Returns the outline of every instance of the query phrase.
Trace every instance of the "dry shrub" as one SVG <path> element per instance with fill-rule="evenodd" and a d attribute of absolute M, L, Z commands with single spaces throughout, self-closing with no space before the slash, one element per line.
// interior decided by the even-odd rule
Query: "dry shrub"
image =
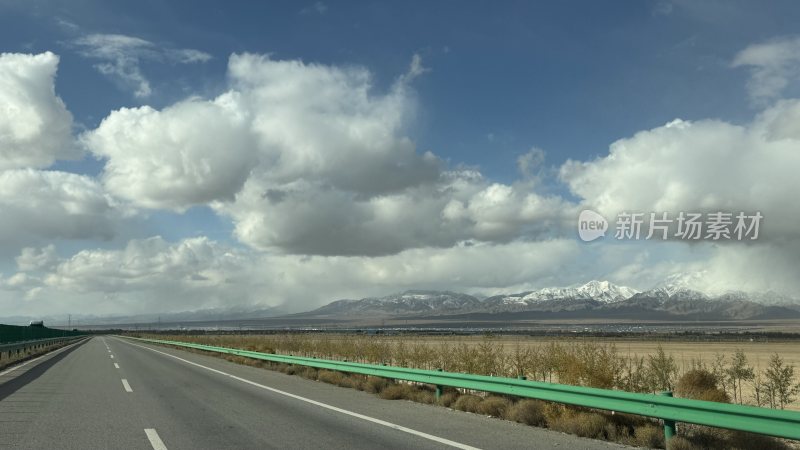
<path fill-rule="evenodd" d="M 741 450 L 760 450 L 764 449 L 779 450 L 788 450 L 791 448 L 782 440 L 768 436 L 757 434 L 738 431 L 731 431 L 729 439 L 729 448 L 733 448 Z"/>
<path fill-rule="evenodd" d="M 389 381 L 383 378 L 375 377 L 368 377 L 364 384 L 364 391 L 371 393 L 378 394 L 386 388 L 392 384 Z"/>
<path fill-rule="evenodd" d="M 352 381 L 353 386 L 352 387 L 361 391 L 364 391 L 367 380 L 366 376 L 358 374 L 349 374 L 349 377 Z"/>
<path fill-rule="evenodd" d="M 458 398 L 453 405 L 454 409 L 467 412 L 476 412 L 478 405 L 482 402 L 482 398 L 474 395 L 466 394 L 459 397 Z"/>
<path fill-rule="evenodd" d="M 568 411 L 548 421 L 548 427 L 555 430 L 583 437 L 598 439 L 604 439 L 607 437 L 606 432 L 606 426 L 610 423 L 604 415 L 592 412 L 572 411 Z"/>
<path fill-rule="evenodd" d="M 525 399 L 517 402 L 512 405 L 506 410 L 505 417 L 506 419 L 532 426 L 542 426 L 546 424 L 545 411 L 545 403 L 539 400 Z"/>
<path fill-rule="evenodd" d="M 341 387 L 361 389 L 361 380 L 353 377 L 346 373 L 329 370 L 320 370 L 317 376 L 317 380 L 321 381 L 324 383 L 333 384 Z"/>
<path fill-rule="evenodd" d="M 719 402 L 729 403 L 730 399 L 725 391 L 719 388 L 717 377 L 709 371 L 702 369 L 694 369 L 685 373 L 679 380 L 676 385 L 675 394 L 680 397 Z"/>
<path fill-rule="evenodd" d="M 438 404 L 445 407 L 452 407 L 460 395 L 457 391 L 452 391 L 448 392 L 444 392 L 440 397 Z"/>
<path fill-rule="evenodd" d="M 312 380 L 316 380 L 318 376 L 318 372 L 317 369 L 310 367 L 305 367 L 305 368 L 299 371 L 298 373 L 301 377 L 306 378 Z"/>
<path fill-rule="evenodd" d="M 435 404 L 436 402 L 435 393 L 428 389 L 419 389 L 419 388 L 415 390 L 412 400 L 419 403 L 430 404 Z"/>
<path fill-rule="evenodd" d="M 545 402 L 544 413 L 545 419 L 548 424 L 558 419 L 561 415 L 566 414 L 568 410 L 566 406 L 562 404 L 555 403 L 549 402 Z"/>
<path fill-rule="evenodd" d="M 384 399 L 391 400 L 412 399 L 415 393 L 413 386 L 406 384 L 395 384 L 385 388 L 380 392 L 379 396 Z"/>
<path fill-rule="evenodd" d="M 638 447 L 655 448 L 664 448 L 664 431 L 663 427 L 652 424 L 645 424 L 647 425 L 642 425 L 635 428 L 633 438 L 631 444 Z"/>
<path fill-rule="evenodd" d="M 477 413 L 494 417 L 502 417 L 511 404 L 511 403 L 507 398 L 495 396 L 490 396 L 485 398 L 477 405 L 476 410 Z"/>
<path fill-rule="evenodd" d="M 345 374 L 342 378 L 338 385 L 341 387 L 351 388 L 355 389 L 362 390 L 362 380 L 360 377 L 352 376 Z"/>
<path fill-rule="evenodd" d="M 317 376 L 317 380 L 323 382 L 330 384 L 337 385 L 341 384 L 344 377 L 342 373 L 334 371 L 324 370 L 320 370 Z"/>
<path fill-rule="evenodd" d="M 680 438 L 694 447 L 680 447 L 683 448 L 721 450 L 788 450 L 790 447 L 786 445 L 783 441 L 779 439 L 757 434 L 731 430 L 684 424 L 680 424 L 678 430 L 681 434 Z M 670 439 L 670 448 L 672 448 L 672 441 L 675 439 Z"/>
<path fill-rule="evenodd" d="M 676 436 L 671 438 L 666 446 L 667 450 L 701 450 L 702 447 L 697 446 L 693 443 L 683 436 Z"/>
<path fill-rule="evenodd" d="M 282 372 L 288 375 L 295 375 L 298 371 L 298 367 L 293 365 L 285 365 L 287 366 L 281 368 L 281 372 Z"/>

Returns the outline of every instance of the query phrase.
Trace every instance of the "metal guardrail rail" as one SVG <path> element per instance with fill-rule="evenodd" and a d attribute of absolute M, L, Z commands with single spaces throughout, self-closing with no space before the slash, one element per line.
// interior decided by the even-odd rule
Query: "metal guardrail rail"
<path fill-rule="evenodd" d="M 235 355 L 256 359 L 373 376 L 436 385 L 438 395 L 444 386 L 537 399 L 579 406 L 646 416 L 663 420 L 667 440 L 675 434 L 675 422 L 680 422 L 750 432 L 788 439 L 800 440 L 800 412 L 671 397 L 671 393 L 656 395 L 567 385 L 508 378 L 367 364 L 255 352 L 245 350 L 174 341 L 125 337 L 142 341 Z"/>
<path fill-rule="evenodd" d="M 76 340 L 85 336 L 69 336 L 65 337 L 61 337 L 41 339 L 16 342 L 4 344 L 0 344 L 0 362 L 11 357 L 12 354 L 18 355 L 28 350 L 34 350 L 57 344 L 65 343 Z M 3 354 L 9 354 L 5 358 Z"/>

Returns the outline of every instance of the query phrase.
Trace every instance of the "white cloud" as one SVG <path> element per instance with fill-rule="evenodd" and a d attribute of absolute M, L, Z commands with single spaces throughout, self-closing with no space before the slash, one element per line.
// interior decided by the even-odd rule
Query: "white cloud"
<path fill-rule="evenodd" d="M 246 110 L 241 112 L 237 93 L 229 93 L 209 102 L 193 99 L 181 102 L 159 112 L 149 107 L 125 108 L 112 112 L 96 130 L 84 135 L 83 141 L 94 154 L 107 159 L 103 176 L 106 188 L 113 194 L 145 207 L 183 210 L 192 205 L 205 203 L 215 200 L 232 199 L 247 178 L 257 159 Z"/>
<path fill-rule="evenodd" d="M 275 183 L 291 182 L 300 178 L 312 178 L 335 188 L 370 195 L 395 191 L 438 178 L 438 160 L 431 154 L 417 155 L 413 144 L 402 132 L 414 110 L 414 100 L 404 83 L 398 83 L 385 94 L 375 93 L 369 72 L 361 68 L 344 68 L 303 63 L 298 61 L 274 61 L 265 56 L 245 54 L 231 56 L 229 70 L 233 88 L 240 93 L 243 104 L 252 115 L 252 130 L 257 139 L 262 161 L 257 176 Z"/>
<path fill-rule="evenodd" d="M 40 249 L 29 247 L 24 248 L 16 259 L 18 269 L 22 272 L 35 271 L 53 268 L 58 261 L 58 256 L 54 244 L 50 244 Z"/>
<path fill-rule="evenodd" d="M 141 65 L 142 60 L 149 60 L 185 64 L 206 62 L 212 58 L 210 54 L 194 49 L 179 49 L 157 44 L 147 40 L 131 36 L 116 34 L 90 34 L 77 39 L 75 43 L 83 56 L 102 61 L 94 66 L 101 73 L 115 80 L 123 86 L 134 90 L 134 96 L 140 98 L 148 98 L 152 93 L 152 88 L 149 81 L 142 72 Z"/>
<path fill-rule="evenodd" d="M 518 157 L 517 164 L 519 170 L 523 177 L 529 179 L 538 177 L 545 159 L 545 152 L 541 149 L 534 147 L 532 147 L 528 152 Z"/>
<path fill-rule="evenodd" d="M 229 271 L 243 271 L 247 266 L 246 260 L 236 253 L 204 238 L 192 238 L 173 244 L 157 238 L 130 241 L 123 250 L 83 250 L 61 263 L 44 278 L 47 285 L 78 292 L 97 292 L 114 293 L 145 290 L 168 285 L 182 285 L 191 290 L 205 289 L 213 285 L 222 290 L 224 284 L 232 282 Z"/>
<path fill-rule="evenodd" d="M 53 265 L 30 267 L 0 281 L 0 287 L 9 292 L 22 292 L 27 296 L 26 305 L 30 310 L 45 310 L 51 313 L 73 311 L 82 306 L 96 314 L 179 311 L 204 308 L 286 304 L 291 310 L 302 311 L 340 298 L 382 294 L 413 288 L 476 290 L 490 290 L 528 283 L 532 280 L 554 275 L 578 253 L 579 245 L 573 241 L 563 240 L 495 245 L 466 245 L 445 249 L 421 248 L 382 257 L 304 257 L 288 255 L 272 255 L 232 248 L 205 238 L 192 238 L 172 243 L 156 238 L 131 241 L 125 248 L 117 250 L 83 250 Z M 0 297 L 0 307 L 12 307 L 18 296 Z M 46 253 L 45 249 L 28 253 Z"/>
<path fill-rule="evenodd" d="M 721 293 L 732 291 L 745 291 L 763 293 L 771 291 L 797 298 L 800 287 L 800 280 L 797 276 L 797 268 L 800 263 L 800 241 L 796 240 L 771 241 L 747 246 L 718 246 L 710 259 L 702 262 L 703 276 L 699 283 L 698 288 L 706 292 Z"/>
<path fill-rule="evenodd" d="M 424 71 L 416 54 L 408 71 L 385 93 L 374 92 L 369 72 L 360 68 L 345 68 L 272 60 L 263 55 L 232 55 L 229 65 L 230 90 L 213 100 L 190 99 L 159 111 L 146 107 L 115 111 L 96 129 L 84 135 L 84 141 L 94 154 L 107 159 L 102 179 L 110 192 L 144 207 L 181 210 L 193 205 L 210 203 L 218 213 L 234 218 L 237 238 L 256 248 L 289 253 L 332 255 L 383 255 L 418 247 L 448 247 L 464 240 L 507 242 L 516 238 L 552 236 L 549 226 L 562 222 L 570 208 L 556 197 L 544 198 L 532 191 L 530 185 L 510 186 L 490 183 L 473 171 L 442 172 L 443 163 L 430 152 L 419 154 L 404 130 L 416 107 L 408 82 Z"/>
<path fill-rule="evenodd" d="M 784 101 L 765 111 L 749 124 L 737 125 L 711 120 L 692 122 L 676 120 L 664 126 L 638 133 L 630 138 L 619 140 L 611 145 L 609 155 L 590 162 L 568 161 L 561 169 L 561 178 L 568 183 L 572 192 L 584 199 L 587 205 L 612 218 L 622 211 L 668 212 L 674 215 L 681 211 L 763 212 L 761 239 L 799 238 L 800 234 L 797 227 L 800 220 L 800 210 L 790 207 L 795 201 L 794 193 L 800 190 L 800 178 L 796 175 L 800 162 L 800 121 L 793 120 L 800 115 L 800 101 Z"/>
<path fill-rule="evenodd" d="M 217 204 L 217 209 L 234 218 L 236 236 L 243 242 L 260 249 L 301 254 L 336 255 L 383 255 L 396 253 L 408 248 L 429 247 L 450 247 L 462 241 L 507 242 L 520 238 L 528 239 L 558 236 L 575 214 L 572 207 L 556 197 L 543 197 L 526 190 L 526 186 L 511 186 L 488 182 L 474 172 L 445 172 L 440 182 L 406 189 L 396 193 L 365 198 L 340 190 L 332 190 L 316 183 L 303 181 L 278 186 L 264 184 L 258 180 L 249 180 L 233 204 Z"/>
<path fill-rule="evenodd" d="M 59 60 L 53 53 L 48 52 L 36 55 L 4 53 L 0 55 L 0 170 L 27 167 L 48 167 L 56 160 L 76 158 L 78 153 L 71 137 L 72 119 L 63 102 L 55 93 L 54 81 Z"/>
<path fill-rule="evenodd" d="M 26 243 L 33 243 L 46 239 L 108 239 L 114 236 L 116 223 L 123 215 L 116 202 L 108 196 L 100 185 L 90 177 L 58 171 L 39 171 L 30 169 L 0 171 L 0 247 L 13 247 Z"/>
<path fill-rule="evenodd" d="M 698 267 L 674 265 L 674 271 L 706 269 L 707 273 L 700 288 L 716 292 L 735 290 L 757 291 L 771 289 L 781 292 L 797 292 L 800 285 L 789 273 L 800 261 L 800 254 L 797 250 L 800 239 L 800 210 L 794 207 L 796 192 L 800 191 L 800 119 L 800 100 L 786 100 L 768 108 L 748 124 L 738 125 L 710 120 L 691 122 L 676 120 L 664 126 L 641 132 L 611 144 L 609 155 L 589 162 L 569 161 L 562 166 L 560 174 L 573 193 L 583 199 L 584 204 L 612 219 L 621 211 L 668 212 L 674 218 L 678 212 L 761 212 L 763 216 L 758 241 L 721 242 L 711 247 L 708 243 L 681 246 L 688 255 L 699 247 L 709 249 Z"/>
<path fill-rule="evenodd" d="M 407 71 L 400 79 L 400 83 L 410 83 L 416 78 L 417 78 L 425 73 L 430 71 L 430 69 L 423 66 L 422 60 L 422 56 L 416 53 L 412 56 L 412 60 Z"/>
<path fill-rule="evenodd" d="M 732 64 L 735 67 L 745 66 L 750 68 L 751 78 L 747 85 L 751 99 L 757 104 L 764 105 L 778 98 L 785 89 L 800 78 L 800 37 L 787 37 L 758 44 L 750 45 L 736 55 Z"/>
<path fill-rule="evenodd" d="M 164 51 L 167 59 L 176 61 L 183 64 L 204 63 L 209 61 L 213 58 L 210 54 L 194 49 L 166 49 Z"/>

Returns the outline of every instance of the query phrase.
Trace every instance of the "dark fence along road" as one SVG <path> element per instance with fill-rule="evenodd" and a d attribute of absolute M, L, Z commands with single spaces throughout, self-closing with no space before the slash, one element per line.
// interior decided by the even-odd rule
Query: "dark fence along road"
<path fill-rule="evenodd" d="M 29 449 L 208 449 L 303 448 L 352 449 L 538 448 L 593 449 L 625 448 L 616 444 L 590 440 L 504 421 L 411 402 L 382 400 L 372 395 L 284 374 L 235 364 L 214 357 L 109 337 L 95 337 L 51 353 L 11 372 L 0 372 L 0 448 Z"/>

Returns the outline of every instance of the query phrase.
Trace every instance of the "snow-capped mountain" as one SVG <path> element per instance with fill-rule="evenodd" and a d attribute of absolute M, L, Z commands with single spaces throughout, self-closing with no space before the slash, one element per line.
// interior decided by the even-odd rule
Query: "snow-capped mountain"
<path fill-rule="evenodd" d="M 667 285 L 654 288 L 640 293 L 640 295 L 652 298 L 667 300 L 667 299 L 684 300 L 692 299 L 699 300 L 708 300 L 710 296 L 700 291 L 684 287 L 671 285 Z"/>
<path fill-rule="evenodd" d="M 773 293 L 757 294 L 732 291 L 722 295 L 712 295 L 693 288 L 703 285 L 697 275 L 680 274 L 669 278 L 654 288 L 644 291 L 599 280 L 565 287 L 552 287 L 515 294 L 503 294 L 481 299 L 471 295 L 445 291 L 408 291 L 383 297 L 373 297 L 356 300 L 340 300 L 300 315 L 306 317 L 346 318 L 355 317 L 407 317 L 471 320 L 525 320 L 534 319 L 577 318 L 649 320 L 732 320 L 800 317 L 800 301 Z"/>
<path fill-rule="evenodd" d="M 452 292 L 440 291 L 409 290 L 404 292 L 383 297 L 371 297 L 358 300 L 339 300 L 309 312 L 309 314 L 320 315 L 363 315 L 380 316 L 432 314 L 440 314 L 455 313 L 472 310 L 480 306 L 481 301 L 470 295 Z"/>
<path fill-rule="evenodd" d="M 708 274 L 704 271 L 671 274 L 664 281 L 654 288 L 641 292 L 638 296 L 664 300 L 707 300 L 735 302 L 743 301 L 766 305 L 795 305 L 800 304 L 799 299 L 772 291 L 760 292 L 748 292 L 740 290 L 726 290 L 722 287 L 718 287 L 705 291 L 710 284 L 706 278 Z"/>
<path fill-rule="evenodd" d="M 592 280 L 586 283 L 564 287 L 552 287 L 524 293 L 511 295 L 503 295 L 492 297 L 486 301 L 496 305 L 528 305 L 557 300 L 591 300 L 602 303 L 612 303 L 628 299 L 640 291 L 629 287 L 616 285 L 607 281 Z"/>
<path fill-rule="evenodd" d="M 653 288 L 642 292 L 641 296 L 665 300 L 670 299 L 688 300 L 693 299 L 705 300 L 712 297 L 697 287 L 704 285 L 704 279 L 707 274 L 703 271 L 698 272 L 685 272 L 672 274 L 666 278 L 659 284 Z"/>

